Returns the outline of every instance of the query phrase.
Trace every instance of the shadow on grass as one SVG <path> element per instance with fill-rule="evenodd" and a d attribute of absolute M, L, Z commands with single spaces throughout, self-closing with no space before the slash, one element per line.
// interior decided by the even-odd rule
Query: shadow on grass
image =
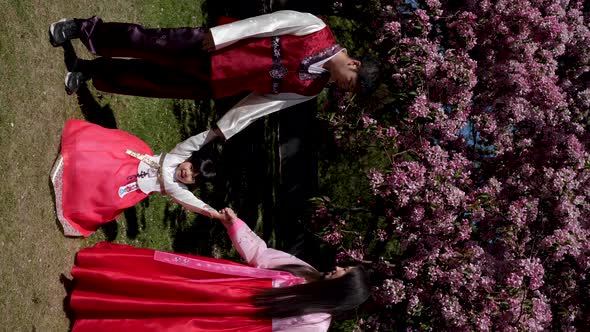
<path fill-rule="evenodd" d="M 179 205 L 172 202 L 167 202 L 165 208 L 163 223 L 164 227 L 170 229 L 170 235 L 172 239 L 172 248 L 174 252 L 178 252 L 187 253 L 204 256 L 213 256 L 213 245 L 218 238 L 226 232 L 220 233 L 221 230 L 216 227 L 217 222 L 206 217 L 188 212 Z M 192 218 L 189 214 L 194 215 Z"/>
<path fill-rule="evenodd" d="M 62 307 L 63 305 L 63 310 L 66 315 L 66 317 L 69 321 L 69 326 L 68 331 L 72 331 L 75 320 L 75 315 L 73 310 L 70 305 L 70 300 L 75 287 L 75 280 L 68 278 L 65 274 L 61 273 L 59 277 L 59 282 L 63 285 L 66 292 L 66 295 L 63 300 Z"/>
<path fill-rule="evenodd" d="M 125 218 L 126 224 L 126 228 L 125 235 L 130 239 L 136 239 L 139 234 L 140 229 L 145 229 L 146 225 L 145 208 L 149 206 L 149 199 L 144 199 L 135 205 L 124 210 L 123 214 Z M 119 229 L 116 220 L 103 224 L 100 228 L 104 233 L 106 241 L 112 242 L 116 239 L 119 233 Z M 141 204 L 143 208 L 138 211 L 137 206 Z"/>
<path fill-rule="evenodd" d="M 86 84 L 82 84 L 76 93 L 81 111 L 87 121 L 101 126 L 106 128 L 115 129 L 118 127 L 112 110 L 108 104 L 103 106 L 99 104 L 88 88 Z M 102 98 L 99 94 L 98 99 Z"/>
<path fill-rule="evenodd" d="M 100 226 L 99 229 L 102 230 L 105 236 L 105 240 L 111 242 L 115 240 L 117 238 L 118 234 L 118 227 L 117 223 L 114 219 L 113 221 L 108 222 Z"/>
<path fill-rule="evenodd" d="M 146 229 L 146 218 L 145 211 L 150 205 L 148 197 L 139 202 L 134 206 L 127 208 L 123 213 L 126 223 L 126 236 L 130 239 L 136 239 L 139 234 L 140 229 Z M 141 208 L 137 208 L 139 205 Z"/>
<path fill-rule="evenodd" d="M 208 14 L 208 20 L 207 22 L 208 26 L 216 26 L 220 17 L 228 17 L 238 19 L 255 16 L 269 12 L 270 12 L 270 7 L 268 4 L 271 0 L 227 0 L 221 1 L 205 0 L 202 5 L 202 11 Z"/>
<path fill-rule="evenodd" d="M 213 114 L 209 100 L 205 100 L 188 101 L 184 100 L 174 100 L 172 107 L 172 111 L 180 128 L 181 137 L 184 139 L 197 134 L 205 130 L 210 127 L 209 124 L 211 123 Z"/>
<path fill-rule="evenodd" d="M 76 93 L 79 105 L 82 113 L 87 121 L 101 126 L 103 127 L 113 129 L 118 127 L 112 110 L 109 105 L 101 106 L 89 90 L 87 84 L 83 83 Z M 64 63 L 68 71 L 75 71 L 78 60 L 75 50 L 71 42 L 69 41 L 63 44 L 64 58 Z M 99 93 L 97 97 L 100 100 L 102 97 Z"/>
<path fill-rule="evenodd" d="M 126 236 L 131 239 L 136 239 L 139 232 L 138 214 L 135 206 L 126 209 L 123 214 L 124 214 L 127 225 Z M 143 217 L 143 223 L 145 223 L 145 217 L 142 212 L 141 217 Z"/>

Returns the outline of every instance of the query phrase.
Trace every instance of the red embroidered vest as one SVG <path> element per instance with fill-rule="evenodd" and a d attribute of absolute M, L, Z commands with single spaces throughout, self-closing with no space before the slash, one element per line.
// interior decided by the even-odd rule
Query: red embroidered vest
<path fill-rule="evenodd" d="M 213 52 L 211 56 L 211 83 L 216 99 L 246 91 L 252 91 L 260 93 L 278 93 L 287 92 L 310 96 L 317 95 L 325 86 L 329 80 L 329 74 L 311 74 L 307 71 L 310 57 L 327 53 L 324 57 L 318 58 L 315 62 L 334 54 L 334 49 L 339 48 L 329 28 L 325 27 L 321 30 L 311 34 L 303 36 L 286 35 L 268 38 L 253 38 L 242 40 L 218 51 Z"/>

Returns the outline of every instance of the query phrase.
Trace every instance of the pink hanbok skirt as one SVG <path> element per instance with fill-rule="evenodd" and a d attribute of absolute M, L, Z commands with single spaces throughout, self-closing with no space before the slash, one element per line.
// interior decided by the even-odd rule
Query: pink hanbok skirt
<path fill-rule="evenodd" d="M 94 124 L 79 120 L 68 120 L 63 130 L 61 146 L 61 154 L 57 159 L 51 174 L 51 179 L 54 187 L 57 217 L 64 228 L 64 234 L 70 236 L 87 236 L 94 232 L 100 226 L 117 218 L 125 209 L 134 205 L 148 195 L 137 188 L 136 179 L 139 160 L 127 154 L 125 150 L 130 149 L 136 152 L 152 155 L 152 151 L 147 144 L 135 136 L 117 129 L 108 129 Z"/>
<path fill-rule="evenodd" d="M 182 332 L 186 331 L 197 332 L 272 332 L 272 323 L 270 319 L 258 318 L 259 307 L 252 305 L 251 296 L 261 289 L 272 287 L 272 279 L 249 277 L 232 274 L 228 271 L 253 268 L 241 264 L 218 259 L 182 254 L 159 252 L 149 249 L 103 242 L 79 251 L 72 272 L 74 279 L 74 288 L 71 294 L 70 305 L 75 318 L 72 332 L 89 331 L 130 332 L 134 331 L 159 332 L 169 331 Z M 157 258 L 157 254 L 162 254 L 171 259 L 169 263 Z M 182 264 L 189 259 L 190 263 Z"/>

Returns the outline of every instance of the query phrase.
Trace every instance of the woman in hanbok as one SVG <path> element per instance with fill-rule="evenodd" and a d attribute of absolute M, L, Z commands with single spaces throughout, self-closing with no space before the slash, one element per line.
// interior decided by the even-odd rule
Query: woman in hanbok
<path fill-rule="evenodd" d="M 135 136 L 117 129 L 109 129 L 81 120 L 68 120 L 62 132 L 61 151 L 50 174 L 55 193 L 57 217 L 63 227 L 66 236 L 88 236 L 102 225 L 115 219 L 127 208 L 134 205 L 155 191 L 168 196 L 189 210 L 211 217 L 218 216 L 218 212 L 197 198 L 187 187 L 199 178 L 207 178 L 215 175 L 212 162 L 198 155 L 197 151 L 214 137 L 208 130 L 179 143 L 171 152 L 155 155 L 147 144 Z"/>
<path fill-rule="evenodd" d="M 172 253 L 103 242 L 79 251 L 72 273 L 75 281 L 69 304 L 75 316 L 73 331 L 224 331 L 228 332 L 249 331 L 321 332 L 328 330 L 332 316 L 355 308 L 366 300 L 370 294 L 367 275 L 361 266 L 338 268 L 330 273 L 320 273 L 308 264 L 289 254 L 269 248 L 230 208 L 222 209 L 220 218 L 238 252 L 250 266 L 219 259 Z"/>

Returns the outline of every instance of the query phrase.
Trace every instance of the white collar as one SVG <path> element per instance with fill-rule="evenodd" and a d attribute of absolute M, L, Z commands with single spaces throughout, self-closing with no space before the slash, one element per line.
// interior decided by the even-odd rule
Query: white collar
<path fill-rule="evenodd" d="M 308 72 L 312 74 L 319 74 L 329 71 L 322 67 L 322 65 L 333 58 L 341 52 L 348 52 L 344 48 L 342 49 L 331 56 L 321 60 L 317 62 L 310 65 L 308 69 Z"/>

